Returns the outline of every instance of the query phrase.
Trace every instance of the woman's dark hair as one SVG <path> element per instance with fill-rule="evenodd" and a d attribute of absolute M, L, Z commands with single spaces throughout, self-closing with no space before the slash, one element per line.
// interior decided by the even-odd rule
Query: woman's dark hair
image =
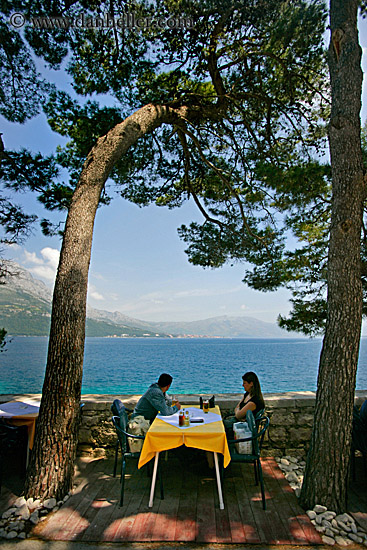
<path fill-rule="evenodd" d="M 250 371 L 246 373 L 242 376 L 243 380 L 249 383 L 253 383 L 252 389 L 250 391 L 250 396 L 254 396 L 263 401 L 263 398 L 261 390 L 260 383 L 257 376 L 254 372 Z"/>
<path fill-rule="evenodd" d="M 164 387 L 169 385 L 171 384 L 173 379 L 172 376 L 166 373 L 162 373 L 159 378 L 158 380 L 158 384 L 160 387 Z"/>

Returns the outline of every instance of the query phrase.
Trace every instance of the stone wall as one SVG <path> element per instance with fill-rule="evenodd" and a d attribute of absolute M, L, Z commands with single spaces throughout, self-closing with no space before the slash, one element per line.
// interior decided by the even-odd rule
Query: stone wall
<path fill-rule="evenodd" d="M 312 427 L 315 401 L 315 393 L 308 391 L 302 392 L 292 392 L 264 394 L 266 413 L 270 418 L 270 427 L 263 444 L 263 455 L 274 456 L 290 455 L 295 456 L 305 456 L 309 444 Z M 84 405 L 82 422 L 79 434 L 79 453 L 100 456 L 113 453 L 115 448 L 116 438 L 112 423 L 110 406 L 115 398 L 120 398 L 127 408 L 133 409 L 140 396 L 136 395 L 82 395 L 82 401 Z M 235 406 L 241 398 L 241 394 L 216 394 L 216 403 L 220 408 L 223 416 L 232 412 Z M 187 405 L 198 404 L 199 395 L 178 395 L 180 402 Z M 356 391 L 355 404 L 359 406 L 367 397 L 367 390 Z M 25 396 L 0 395 L 0 403 L 21 397 L 40 398 L 40 395 L 29 395 Z"/>

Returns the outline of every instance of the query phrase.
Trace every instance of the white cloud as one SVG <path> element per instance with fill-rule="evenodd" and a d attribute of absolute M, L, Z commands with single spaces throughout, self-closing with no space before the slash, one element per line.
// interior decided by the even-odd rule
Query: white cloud
<path fill-rule="evenodd" d="M 240 307 L 241 310 L 248 310 L 248 306 L 247 306 L 244 304 L 243 303 Z"/>
<path fill-rule="evenodd" d="M 102 295 L 96 291 L 90 291 L 89 294 L 90 297 L 96 300 L 104 300 L 104 299 L 103 295 Z"/>
<path fill-rule="evenodd" d="M 26 260 L 27 263 L 31 263 L 35 264 L 42 265 L 44 261 L 42 258 L 38 258 L 35 252 L 29 252 L 26 250 L 24 250 L 24 253 Z"/>
<path fill-rule="evenodd" d="M 59 259 L 59 250 L 48 247 L 44 247 L 40 252 L 41 258 L 35 252 L 31 252 L 24 250 L 25 261 L 24 262 L 31 273 L 38 277 L 46 280 L 49 282 L 54 282 L 58 265 Z"/>
<path fill-rule="evenodd" d="M 103 295 L 97 291 L 96 287 L 92 284 L 89 284 L 88 287 L 88 298 L 92 298 L 92 299 L 100 301 L 105 299 Z"/>
<path fill-rule="evenodd" d="M 48 262 L 50 266 L 54 268 L 56 273 L 56 271 L 58 266 L 60 253 L 57 249 L 53 249 L 49 247 L 46 247 L 41 250 L 41 254 L 45 260 L 46 261 Z"/>

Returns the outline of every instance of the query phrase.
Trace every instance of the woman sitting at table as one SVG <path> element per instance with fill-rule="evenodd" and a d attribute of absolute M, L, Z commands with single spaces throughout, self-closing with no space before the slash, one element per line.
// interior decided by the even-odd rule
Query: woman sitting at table
<path fill-rule="evenodd" d="M 259 412 L 265 408 L 265 405 L 261 390 L 260 383 L 256 374 L 250 371 L 246 373 L 242 376 L 245 392 L 244 396 L 236 406 L 234 412 L 234 416 L 230 416 L 224 419 L 225 430 L 228 431 L 232 438 L 233 435 L 232 428 L 235 422 L 244 421 L 246 420 L 246 414 L 248 410 L 252 411 L 255 417 Z"/>

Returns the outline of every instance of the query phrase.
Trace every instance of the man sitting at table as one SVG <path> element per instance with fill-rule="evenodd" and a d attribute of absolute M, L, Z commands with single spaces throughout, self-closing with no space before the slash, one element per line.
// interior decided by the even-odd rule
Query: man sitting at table
<path fill-rule="evenodd" d="M 155 418 L 158 412 L 165 416 L 172 415 L 182 407 L 178 401 L 176 405 L 171 406 L 171 400 L 165 395 L 171 385 L 173 379 L 171 375 L 164 373 L 160 375 L 157 383 L 153 383 L 143 395 L 138 402 L 134 410 L 132 417 L 133 418 L 140 415 L 152 422 Z"/>

